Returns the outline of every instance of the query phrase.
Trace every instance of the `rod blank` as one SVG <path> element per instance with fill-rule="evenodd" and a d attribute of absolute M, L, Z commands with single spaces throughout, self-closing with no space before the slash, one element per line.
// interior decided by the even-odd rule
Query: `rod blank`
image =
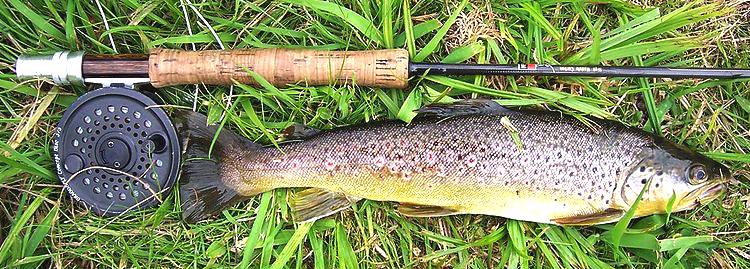
<path fill-rule="evenodd" d="M 639 77 L 688 78 L 714 78 L 729 79 L 750 78 L 750 69 L 727 69 L 693 68 L 651 67 L 629 67 L 607 66 L 581 66 L 559 65 L 518 64 L 494 65 L 470 64 L 415 63 L 411 63 L 409 72 L 411 76 L 424 74 L 431 75 L 523 75 L 546 76 L 577 76 L 600 77 Z"/>

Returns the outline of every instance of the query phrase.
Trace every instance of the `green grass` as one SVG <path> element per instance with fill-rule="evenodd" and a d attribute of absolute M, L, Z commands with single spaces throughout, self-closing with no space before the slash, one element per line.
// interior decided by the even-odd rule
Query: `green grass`
<path fill-rule="evenodd" d="M 413 110 L 427 104 L 463 98 L 490 97 L 507 106 L 527 106 L 561 110 L 575 115 L 615 119 L 657 133 L 705 153 L 731 167 L 739 181 L 720 200 L 688 212 L 653 216 L 616 224 L 574 228 L 521 222 L 496 217 L 469 215 L 422 219 L 406 218 L 396 213 L 392 203 L 365 201 L 334 217 L 303 225 L 292 224 L 285 190 L 272 191 L 224 212 L 217 219 L 192 226 L 182 222 L 174 195 L 158 208 L 115 218 L 101 218 L 73 206 L 53 174 L 49 143 L 52 129 L 68 105 L 87 89 L 53 87 L 39 81 L 18 84 L 10 67 L 19 53 L 84 50 L 90 53 L 113 53 L 110 34 L 118 53 L 142 53 L 153 47 L 217 49 L 220 41 L 226 48 L 281 47 L 352 50 L 405 47 L 414 59 L 439 62 L 520 63 L 748 67 L 750 63 L 750 4 L 718 5 L 705 2 L 657 1 L 659 9 L 635 6 L 619 0 L 591 1 L 434 1 L 307 0 L 297 1 L 191 1 L 192 7 L 180 5 L 190 1 L 100 1 L 110 28 L 106 30 L 95 1 L 1 0 L 0 5 L 0 173 L 0 267 L 185 267 L 362 268 L 611 268 L 655 268 L 750 268 L 748 193 L 750 170 L 750 82 L 738 81 L 648 79 L 417 77 L 408 90 L 362 88 L 354 86 L 288 87 L 284 88 L 237 86 L 229 97 L 229 87 L 201 87 L 194 101 L 195 86 L 170 87 L 156 91 L 167 103 L 191 107 L 196 100 L 198 109 L 217 121 L 226 110 L 225 126 L 266 145 L 275 140 L 283 128 L 297 122 L 323 129 L 385 118 L 411 119 Z"/>

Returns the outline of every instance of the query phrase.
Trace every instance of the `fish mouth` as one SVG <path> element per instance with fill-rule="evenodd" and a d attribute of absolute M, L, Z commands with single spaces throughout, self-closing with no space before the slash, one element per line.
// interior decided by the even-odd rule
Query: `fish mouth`
<path fill-rule="evenodd" d="M 704 205 L 712 201 L 718 197 L 726 188 L 723 182 L 718 182 L 718 183 L 707 185 L 701 188 L 695 190 L 688 195 L 686 197 L 683 201 L 683 210 L 691 209 L 701 205 Z"/>
<path fill-rule="evenodd" d="M 712 186 L 710 186 L 697 197 L 697 199 L 700 204 L 704 204 L 713 200 L 719 196 L 724 190 L 725 188 L 724 184 L 720 183 L 719 184 L 715 184 Z"/>

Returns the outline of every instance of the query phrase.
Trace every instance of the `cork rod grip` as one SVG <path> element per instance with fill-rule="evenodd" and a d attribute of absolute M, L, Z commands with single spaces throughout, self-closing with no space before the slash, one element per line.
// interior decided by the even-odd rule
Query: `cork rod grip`
<path fill-rule="evenodd" d="M 190 51 L 163 49 L 151 50 L 149 58 L 149 77 L 152 85 L 159 87 L 174 85 L 202 83 L 214 85 L 230 85 L 234 80 L 247 84 L 258 85 L 246 70 L 250 70 L 258 74 L 274 85 L 280 87 L 290 84 L 323 85 L 350 83 L 356 82 L 356 85 L 386 88 L 406 88 L 408 81 L 408 52 L 402 49 L 359 51 L 328 51 L 285 49 L 266 49 Z"/>

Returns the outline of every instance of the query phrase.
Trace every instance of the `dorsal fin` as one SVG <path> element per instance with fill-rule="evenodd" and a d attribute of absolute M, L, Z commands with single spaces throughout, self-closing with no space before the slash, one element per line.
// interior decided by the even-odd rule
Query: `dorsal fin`
<path fill-rule="evenodd" d="M 447 117 L 468 115 L 485 114 L 499 115 L 511 113 L 514 111 L 502 106 L 493 100 L 485 99 L 472 99 L 468 100 L 463 100 L 455 102 L 451 104 L 432 104 L 419 109 L 417 117 Z"/>
<path fill-rule="evenodd" d="M 303 124 L 296 123 L 284 129 L 282 133 L 283 137 L 287 140 L 304 140 L 320 133 L 320 130 Z"/>

